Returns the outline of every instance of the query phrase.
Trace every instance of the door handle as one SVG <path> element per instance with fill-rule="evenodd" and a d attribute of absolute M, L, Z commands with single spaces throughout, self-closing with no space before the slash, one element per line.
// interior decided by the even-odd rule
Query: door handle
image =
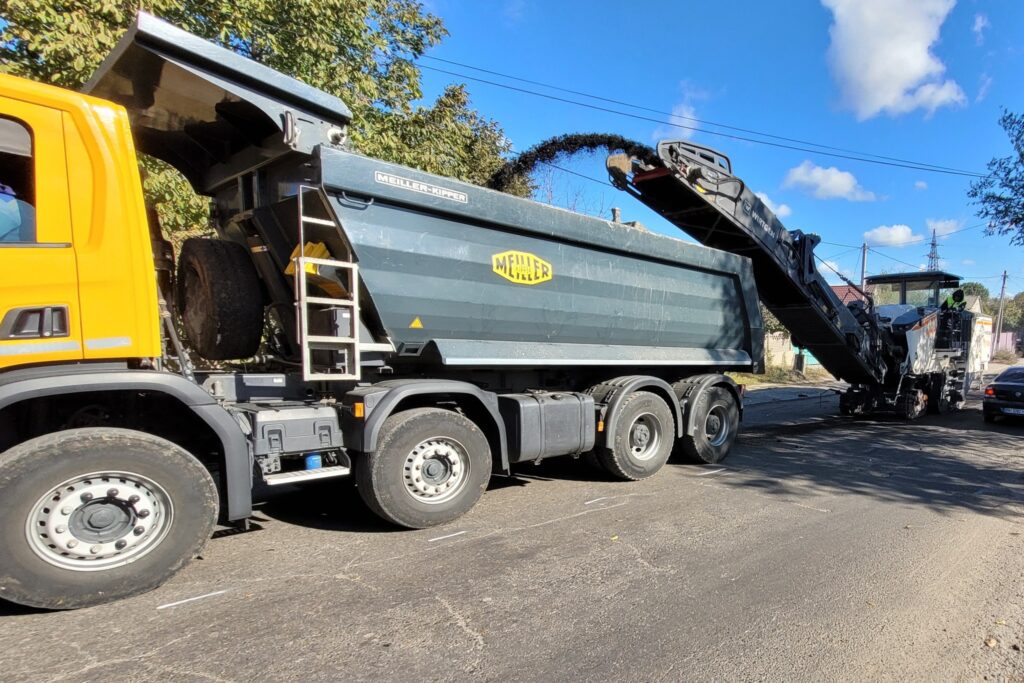
<path fill-rule="evenodd" d="M 8 310 L 0 322 L 0 340 L 17 339 L 43 339 L 69 337 L 68 309 L 66 305 L 43 306 L 19 307 Z"/>

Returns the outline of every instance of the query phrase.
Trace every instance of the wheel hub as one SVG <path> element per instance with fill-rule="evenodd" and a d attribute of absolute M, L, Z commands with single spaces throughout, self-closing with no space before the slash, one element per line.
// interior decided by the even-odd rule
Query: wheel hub
<path fill-rule="evenodd" d="M 172 512 L 171 501 L 164 489 L 147 477 L 127 472 L 103 472 L 79 476 L 62 482 L 39 499 L 26 521 L 26 532 L 31 549 L 43 560 L 59 567 L 79 571 L 94 571 L 122 565 L 148 552 L 162 541 L 170 527 Z"/>
<path fill-rule="evenodd" d="M 119 505 L 118 502 L 105 499 L 91 501 L 74 511 L 68 521 L 68 527 L 73 535 L 80 540 L 88 540 L 95 543 L 106 543 L 119 538 L 131 527 L 135 517 L 135 512 L 132 507 Z"/>
<path fill-rule="evenodd" d="M 726 417 L 725 410 L 721 405 L 715 405 L 709 412 L 705 420 L 705 435 L 709 444 L 714 447 L 720 446 L 728 440 L 730 433 L 729 423 Z"/>
<path fill-rule="evenodd" d="M 655 416 L 649 413 L 643 413 L 634 420 L 629 430 L 629 443 L 633 457 L 639 460 L 646 460 L 654 456 L 659 447 L 661 439 L 661 431 L 660 424 Z"/>
<path fill-rule="evenodd" d="M 467 480 L 469 465 L 469 461 L 465 448 L 456 440 L 444 437 L 436 437 L 422 442 L 412 449 L 407 456 L 404 466 L 404 479 L 407 492 L 419 501 L 433 504 L 443 502 L 450 499 L 459 493 Z"/>

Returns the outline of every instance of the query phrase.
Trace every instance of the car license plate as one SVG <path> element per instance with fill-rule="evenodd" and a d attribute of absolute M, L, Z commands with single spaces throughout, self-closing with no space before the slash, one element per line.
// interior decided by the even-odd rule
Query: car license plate
<path fill-rule="evenodd" d="M 1014 415 L 1024 415 L 1024 409 L 1016 408 L 1007 408 L 1003 407 L 1001 411 L 1005 414 Z"/>

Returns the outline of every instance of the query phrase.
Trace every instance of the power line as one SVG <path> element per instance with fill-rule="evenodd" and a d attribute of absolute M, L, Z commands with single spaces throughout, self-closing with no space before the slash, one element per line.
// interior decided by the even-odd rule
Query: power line
<path fill-rule="evenodd" d="M 878 251 L 873 248 L 869 246 L 868 251 L 884 257 L 896 262 L 906 265 L 917 270 L 919 266 L 888 255 Z"/>
<path fill-rule="evenodd" d="M 940 174 L 982 178 L 984 174 L 960 170 L 945 170 L 916 162 L 900 163 L 835 152 L 829 152 L 796 145 L 786 144 L 685 125 L 570 99 L 463 74 L 421 64 L 421 68 L 518 92 L 586 108 L 644 121 L 751 143 L 862 162 L 887 166 Z"/>
<path fill-rule="evenodd" d="M 912 164 L 919 167 L 958 173 L 974 173 L 950 167 L 881 155 L 768 133 L 760 131 L 665 111 L 625 101 L 576 90 L 548 83 L 529 79 L 460 62 L 429 55 L 421 55 L 421 58 L 469 69 L 476 71 L 591 99 L 667 116 L 672 118 L 710 125 L 721 128 L 760 136 L 778 140 L 867 157 L 906 164 Z"/>

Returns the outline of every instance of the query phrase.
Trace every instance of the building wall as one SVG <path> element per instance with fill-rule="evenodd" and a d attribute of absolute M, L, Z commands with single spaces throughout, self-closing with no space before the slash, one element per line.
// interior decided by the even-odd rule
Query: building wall
<path fill-rule="evenodd" d="M 794 354 L 789 333 L 781 332 L 775 332 L 765 334 L 766 367 L 780 367 L 789 370 L 793 369 L 794 359 Z"/>

